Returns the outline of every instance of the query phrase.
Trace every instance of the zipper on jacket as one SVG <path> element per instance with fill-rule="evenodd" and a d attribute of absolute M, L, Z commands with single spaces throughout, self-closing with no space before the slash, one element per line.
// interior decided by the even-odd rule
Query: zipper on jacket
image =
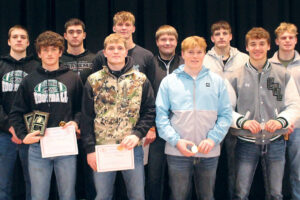
<path fill-rule="evenodd" d="M 170 66 L 170 65 L 175 56 L 171 57 L 173 58 L 168 62 L 168 64 L 165 63 L 160 57 L 161 56 L 158 56 L 159 60 L 164 64 L 167 70 L 167 75 L 169 75 L 170 68 L 169 70 Z"/>

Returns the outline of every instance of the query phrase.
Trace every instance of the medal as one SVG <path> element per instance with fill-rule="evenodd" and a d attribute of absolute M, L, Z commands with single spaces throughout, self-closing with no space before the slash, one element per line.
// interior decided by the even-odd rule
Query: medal
<path fill-rule="evenodd" d="M 117 150 L 121 151 L 125 148 L 123 146 L 119 145 L 118 147 L 117 145 Z"/>
<path fill-rule="evenodd" d="M 60 128 L 61 127 L 65 126 L 66 122 L 64 121 L 60 121 L 59 124 Z"/>
<path fill-rule="evenodd" d="M 198 149 L 196 145 L 194 145 L 191 147 L 191 151 L 194 153 L 197 153 L 198 151 Z"/>
<path fill-rule="evenodd" d="M 289 134 L 284 134 L 284 140 L 287 140 L 285 141 L 289 140 Z"/>

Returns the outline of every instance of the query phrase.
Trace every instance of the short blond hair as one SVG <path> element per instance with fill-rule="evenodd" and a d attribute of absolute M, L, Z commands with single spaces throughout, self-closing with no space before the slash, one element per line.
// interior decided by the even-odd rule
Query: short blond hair
<path fill-rule="evenodd" d="M 245 42 L 246 46 L 247 46 L 250 39 L 266 39 L 269 45 L 271 41 L 270 40 L 270 35 L 268 31 L 261 27 L 255 27 L 253 28 L 249 31 L 247 33 L 245 37 Z"/>
<path fill-rule="evenodd" d="M 163 34 L 171 35 L 175 36 L 176 40 L 178 40 L 178 34 L 176 30 L 173 26 L 167 25 L 163 25 L 161 26 L 160 26 L 156 32 L 155 36 L 156 40 L 158 40 L 160 36 L 165 35 Z"/>
<path fill-rule="evenodd" d="M 116 43 L 123 43 L 126 49 L 127 49 L 126 41 L 120 34 L 116 33 L 113 33 L 111 34 L 105 38 L 104 43 L 104 49 L 107 49 L 105 48 L 109 45 L 107 44 Z"/>
<path fill-rule="evenodd" d="M 277 39 L 282 33 L 287 32 L 297 35 L 298 34 L 297 29 L 297 28 L 294 24 L 285 22 L 283 22 L 275 29 L 274 33 L 275 31 L 275 33 Z"/>
<path fill-rule="evenodd" d="M 183 52 L 189 49 L 191 49 L 196 47 L 203 48 L 205 52 L 206 50 L 207 44 L 204 38 L 203 37 L 195 36 L 191 36 L 186 38 L 182 41 L 181 45 L 181 49 Z"/>
<path fill-rule="evenodd" d="M 122 11 L 118 12 L 114 15 L 113 20 L 113 25 L 115 26 L 117 23 L 122 22 L 130 21 L 133 24 L 131 25 L 135 25 L 135 19 L 134 15 L 130 12 L 126 11 Z"/>

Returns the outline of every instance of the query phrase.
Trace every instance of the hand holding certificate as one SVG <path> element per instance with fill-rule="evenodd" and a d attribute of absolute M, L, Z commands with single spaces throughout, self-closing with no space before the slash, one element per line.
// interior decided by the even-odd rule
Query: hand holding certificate
<path fill-rule="evenodd" d="M 61 127 L 47 128 L 45 134 L 45 136 L 40 140 L 41 144 L 42 157 L 44 158 L 51 157 L 59 156 L 72 155 L 77 155 L 78 153 L 77 141 L 75 131 L 75 127 L 73 126 L 68 126 L 64 128 Z"/>
<path fill-rule="evenodd" d="M 98 172 L 102 172 L 115 171 L 123 170 L 134 169 L 134 154 L 133 149 L 129 150 L 128 150 L 124 148 L 122 150 L 118 150 L 118 148 L 119 144 L 114 144 L 112 145 L 97 145 L 95 149 L 96 149 L 97 169 Z"/>

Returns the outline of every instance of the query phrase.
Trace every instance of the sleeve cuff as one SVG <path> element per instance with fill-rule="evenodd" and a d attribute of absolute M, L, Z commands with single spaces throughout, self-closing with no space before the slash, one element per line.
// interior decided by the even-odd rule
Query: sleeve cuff
<path fill-rule="evenodd" d="M 288 125 L 288 123 L 286 119 L 282 117 L 278 117 L 276 120 L 280 122 L 282 126 L 282 128 L 286 128 Z"/>
<path fill-rule="evenodd" d="M 246 120 L 244 116 L 241 117 L 240 116 L 236 122 L 237 127 L 243 129 L 243 126 L 247 120 L 247 118 Z"/>
<path fill-rule="evenodd" d="M 90 146 L 86 148 L 86 153 L 89 154 L 87 153 L 91 153 L 95 152 L 95 146 Z"/>
<path fill-rule="evenodd" d="M 132 133 L 130 134 L 135 135 L 141 140 L 143 137 L 142 133 L 136 130 L 132 130 Z"/>

